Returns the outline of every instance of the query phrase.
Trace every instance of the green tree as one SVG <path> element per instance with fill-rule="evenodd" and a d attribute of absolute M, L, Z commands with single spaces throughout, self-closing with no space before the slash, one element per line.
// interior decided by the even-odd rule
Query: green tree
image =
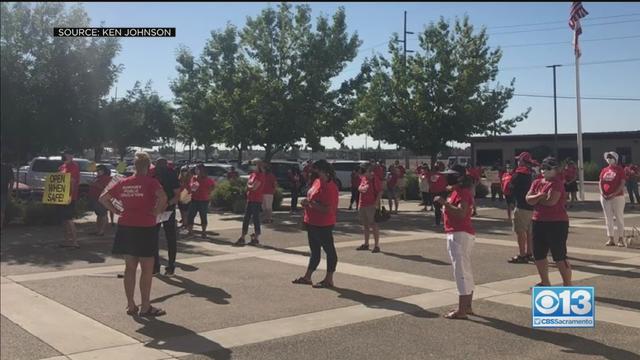
<path fill-rule="evenodd" d="M 248 93 L 251 99 L 247 111 L 250 116 L 255 118 L 257 131 L 250 134 L 252 144 L 264 147 L 266 160 L 270 160 L 273 155 L 289 148 L 302 139 L 314 150 L 321 149 L 320 137 L 331 136 L 341 141 L 346 132 L 346 125 L 353 115 L 356 81 L 344 81 L 338 89 L 331 89 L 331 79 L 338 75 L 350 61 L 354 59 L 361 42 L 356 34 L 349 35 L 346 30 L 346 15 L 343 7 L 333 15 L 331 23 L 324 15 L 317 18 L 314 31 L 311 24 L 311 8 L 306 5 L 298 5 L 292 12 L 292 6 L 282 2 L 278 7 L 265 9 L 255 18 L 249 17 L 241 35 L 241 44 L 245 49 L 252 76 L 251 87 Z"/>
<path fill-rule="evenodd" d="M 461 22 L 457 18 L 453 26 L 443 19 L 427 27 L 419 37 L 419 51 L 408 57 L 405 68 L 401 48 L 397 46 L 398 37 L 395 33 L 389 44 L 390 60 L 378 55 L 369 61 L 363 69 L 369 83 L 358 104 L 359 116 L 353 124 L 356 129 L 365 130 L 376 139 L 399 145 L 419 155 L 432 155 L 433 160 L 449 141 L 466 142 L 472 134 L 495 134 L 508 133 L 519 122 L 526 118 L 530 109 L 513 118 L 504 119 L 503 114 L 513 94 L 515 78 L 507 87 L 496 82 L 501 54 L 501 49 L 492 49 L 487 45 L 488 37 L 484 29 L 476 33 L 466 16 Z"/>
<path fill-rule="evenodd" d="M 52 31 L 53 26 L 84 27 L 90 26 L 90 20 L 81 6 L 73 6 L 67 9 L 63 3 L 2 3 L 1 14 L 0 56 L 2 80 L 0 118 L 2 126 L 1 138 L 3 151 L 9 151 L 10 157 L 23 159 L 29 154 L 56 152 L 67 145 L 80 151 L 99 143 L 103 140 L 96 124 L 101 100 L 108 92 L 120 69 L 111 62 L 121 48 L 116 38 L 54 38 Z"/>

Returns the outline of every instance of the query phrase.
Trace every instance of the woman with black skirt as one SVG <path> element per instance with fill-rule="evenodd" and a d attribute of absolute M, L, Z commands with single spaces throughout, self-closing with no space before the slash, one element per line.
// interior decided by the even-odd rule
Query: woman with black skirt
<path fill-rule="evenodd" d="M 160 316 L 166 314 L 164 310 L 150 306 L 150 294 L 153 275 L 154 257 L 158 249 L 158 243 L 157 216 L 165 210 L 167 203 L 167 197 L 161 185 L 155 178 L 148 176 L 149 167 L 151 162 L 148 153 L 140 152 L 135 155 L 134 163 L 136 170 L 134 175 L 121 180 L 100 197 L 99 201 L 109 210 L 119 215 L 118 225 L 112 252 L 118 255 L 124 255 L 125 261 L 124 288 L 127 300 L 127 314 L 144 316 L 149 317 Z M 137 306 L 134 299 L 134 294 L 136 282 L 136 274 L 139 263 L 141 268 L 140 284 L 141 298 L 141 308 Z M 112 202 L 115 198 L 122 204 L 122 211 L 114 206 Z"/>
<path fill-rule="evenodd" d="M 339 193 L 335 181 L 335 174 L 331 165 L 325 160 L 318 160 L 311 167 L 310 179 L 314 179 L 305 199 L 301 203 L 304 208 L 304 223 L 307 230 L 309 244 L 311 252 L 308 268 L 304 276 L 293 281 L 294 284 L 312 285 L 311 277 L 319 264 L 321 257 L 321 248 L 325 251 L 327 259 L 327 272 L 324 280 L 314 285 L 315 288 L 330 288 L 334 286 L 333 277 L 338 259 L 334 243 L 333 232 L 336 220 Z"/>

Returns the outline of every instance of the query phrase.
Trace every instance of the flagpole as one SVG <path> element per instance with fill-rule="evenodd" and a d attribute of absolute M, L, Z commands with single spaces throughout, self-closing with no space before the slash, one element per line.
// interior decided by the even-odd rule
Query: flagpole
<path fill-rule="evenodd" d="M 575 55 L 576 85 L 576 94 L 577 116 L 577 144 L 578 160 L 579 180 L 579 184 L 580 200 L 585 202 L 584 189 L 584 173 L 583 150 L 582 135 L 581 112 L 581 106 L 580 85 L 579 66 L 579 62 L 580 52 L 576 50 Z"/>

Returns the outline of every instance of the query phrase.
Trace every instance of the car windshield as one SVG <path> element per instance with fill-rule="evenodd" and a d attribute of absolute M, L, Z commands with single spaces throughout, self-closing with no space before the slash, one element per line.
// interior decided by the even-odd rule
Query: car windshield
<path fill-rule="evenodd" d="M 57 172 L 59 167 L 63 164 L 62 160 L 37 159 L 33 163 L 31 170 L 35 172 L 41 172 L 52 173 Z"/>

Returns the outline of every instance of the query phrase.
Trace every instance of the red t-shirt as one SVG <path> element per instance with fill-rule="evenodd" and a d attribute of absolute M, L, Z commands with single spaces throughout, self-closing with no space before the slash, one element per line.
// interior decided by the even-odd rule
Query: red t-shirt
<path fill-rule="evenodd" d="M 600 186 L 603 193 L 608 196 L 623 196 L 624 192 L 622 188 L 618 193 L 614 193 L 626 178 L 624 170 L 621 166 L 615 165 L 611 165 L 602 169 L 600 176 Z"/>
<path fill-rule="evenodd" d="M 88 197 L 91 199 L 97 200 L 105 188 L 110 182 L 113 178 L 109 175 L 102 175 L 98 176 L 90 186 Z"/>
<path fill-rule="evenodd" d="M 446 176 L 437 172 L 434 172 L 430 174 L 429 181 L 430 185 L 429 188 L 429 192 L 432 193 L 441 193 L 446 191 L 446 188 L 448 184 Z"/>
<path fill-rule="evenodd" d="M 277 184 L 277 180 L 273 173 L 269 173 L 264 175 L 264 181 L 263 194 L 273 195 L 276 189 Z"/>
<path fill-rule="evenodd" d="M 475 231 L 471 222 L 471 217 L 473 210 L 474 199 L 470 191 L 471 190 L 455 188 L 447 200 L 447 202 L 455 206 L 459 205 L 463 202 L 468 204 L 468 208 L 467 212 L 462 218 L 453 216 L 445 207 L 444 211 L 444 224 L 446 233 L 459 232 L 465 232 L 475 236 Z"/>
<path fill-rule="evenodd" d="M 535 205 L 534 208 L 532 219 L 536 221 L 545 221 L 549 222 L 558 221 L 569 221 L 565 207 L 566 199 L 566 194 L 563 180 L 559 175 L 556 178 L 549 181 L 542 179 L 537 179 L 533 181 L 530 190 L 533 195 L 542 193 L 546 193 L 551 189 L 552 192 L 558 192 L 561 194 L 557 203 L 553 206 L 548 206 L 540 204 Z"/>
<path fill-rule="evenodd" d="M 251 190 L 247 189 L 247 200 L 250 202 L 257 202 L 262 203 L 263 199 L 264 177 L 264 173 L 259 172 L 255 171 L 256 172 L 251 173 L 249 177 L 248 184 L 252 184 L 256 182 L 260 182 L 261 183 L 259 187 L 255 189 Z"/>
<path fill-rule="evenodd" d="M 501 187 L 504 195 L 511 195 L 511 189 L 510 184 L 512 179 L 513 173 L 511 172 L 504 172 L 504 173 L 501 177 Z"/>
<path fill-rule="evenodd" d="M 384 169 L 379 165 L 375 165 L 373 171 L 374 175 L 379 179 L 382 180 L 384 179 Z"/>
<path fill-rule="evenodd" d="M 390 189 L 392 189 L 396 187 L 400 178 L 399 176 L 393 173 L 392 173 L 388 176 L 387 181 L 387 187 Z"/>
<path fill-rule="evenodd" d="M 564 169 L 563 173 L 565 180 L 565 182 L 570 183 L 576 180 L 577 176 L 577 170 L 576 166 L 570 165 Z"/>
<path fill-rule="evenodd" d="M 73 201 L 78 200 L 79 196 L 80 171 L 79 166 L 76 162 L 72 161 L 71 163 L 64 163 L 60 166 L 58 170 L 63 173 L 71 173 L 71 197 Z"/>
<path fill-rule="evenodd" d="M 399 175 L 400 178 L 404 178 L 404 177 L 406 173 L 406 172 L 405 168 L 401 165 L 400 165 L 397 167 Z"/>
<path fill-rule="evenodd" d="M 212 190 L 216 184 L 214 180 L 208 177 L 203 177 L 193 176 L 189 183 L 190 191 L 192 196 L 192 200 L 201 201 L 210 201 L 210 194 Z"/>
<path fill-rule="evenodd" d="M 381 180 L 376 176 L 374 175 L 371 180 L 365 176 L 361 176 L 360 181 L 359 190 L 360 194 L 359 201 L 359 208 L 366 207 L 376 205 L 376 200 L 379 193 L 381 192 L 382 188 Z"/>
<path fill-rule="evenodd" d="M 321 179 L 316 179 L 307 193 L 307 199 L 311 202 L 317 201 L 318 202 L 329 207 L 329 211 L 327 213 L 323 213 L 317 210 L 318 209 L 305 208 L 304 213 L 304 223 L 311 225 L 325 227 L 335 225 L 338 205 L 338 201 L 339 193 L 336 184 L 332 181 L 325 183 L 323 183 Z"/>
<path fill-rule="evenodd" d="M 467 169 L 467 175 L 469 176 L 476 182 L 480 181 L 482 169 L 479 167 L 473 167 Z"/>
<path fill-rule="evenodd" d="M 123 179 L 116 183 L 107 193 L 121 202 L 124 209 L 118 220 L 118 224 L 126 226 L 141 227 L 152 227 L 156 225 L 156 216 L 152 213 L 156 203 L 156 192 L 162 191 L 162 187 L 157 179 L 147 176 L 138 176 L 134 175 Z"/>
<path fill-rule="evenodd" d="M 231 180 L 239 178 L 239 176 L 238 172 L 234 171 L 229 171 L 226 176 L 228 180 Z"/>
<path fill-rule="evenodd" d="M 637 180 L 640 175 L 640 170 L 637 165 L 629 165 L 624 168 L 626 179 L 629 180 L 634 181 L 632 180 Z"/>
<path fill-rule="evenodd" d="M 352 173 L 351 176 L 351 186 L 353 189 L 357 189 L 359 187 L 360 183 L 360 175 L 357 173 Z"/>

